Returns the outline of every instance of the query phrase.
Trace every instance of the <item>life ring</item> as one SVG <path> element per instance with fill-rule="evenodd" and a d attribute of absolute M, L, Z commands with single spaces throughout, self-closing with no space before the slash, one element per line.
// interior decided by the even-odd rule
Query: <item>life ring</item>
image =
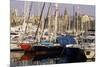
<path fill-rule="evenodd" d="M 95 51 L 93 50 L 85 50 L 85 54 L 88 59 L 90 58 L 94 58 L 95 56 Z"/>

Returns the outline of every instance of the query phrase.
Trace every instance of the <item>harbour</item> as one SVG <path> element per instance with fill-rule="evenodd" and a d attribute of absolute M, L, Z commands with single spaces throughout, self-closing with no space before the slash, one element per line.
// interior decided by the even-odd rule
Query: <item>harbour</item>
<path fill-rule="evenodd" d="M 12 67 L 15 66 L 25 66 L 36 65 L 55 64 L 68 63 L 87 62 L 94 62 L 95 60 L 95 18 L 96 17 L 85 14 L 81 14 L 82 8 L 83 6 L 87 6 L 85 5 L 73 5 L 71 4 L 71 7 L 68 7 L 72 9 L 71 12 L 72 12 L 70 16 L 69 14 L 70 14 L 67 9 L 66 7 L 64 9 L 64 6 L 68 6 L 70 6 L 70 5 L 54 3 L 38 2 L 27 2 L 26 0 L 22 6 L 24 7 L 23 14 L 22 16 L 18 16 L 17 13 L 18 13 L 16 9 L 12 8 L 11 11 L 10 15 L 11 19 L 10 38 L 10 60 L 11 58 L 10 62 Z M 62 7 L 64 11 L 63 12 L 61 11 Z M 36 7 L 41 7 L 40 9 Z M 88 6 L 86 7 L 90 7 L 92 6 Z M 38 13 L 37 14 L 37 15 L 34 14 Z M 84 11 L 86 11 L 85 9 Z M 23 1 L 22 2 L 23 4 Z"/>

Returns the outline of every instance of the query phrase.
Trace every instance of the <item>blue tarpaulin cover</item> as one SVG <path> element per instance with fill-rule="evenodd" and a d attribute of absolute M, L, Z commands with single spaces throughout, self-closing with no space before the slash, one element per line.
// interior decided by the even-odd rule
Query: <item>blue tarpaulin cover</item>
<path fill-rule="evenodd" d="M 63 46 L 71 44 L 76 44 L 76 42 L 73 36 L 68 35 L 66 36 L 61 36 L 57 37 L 57 43 L 58 43 Z"/>

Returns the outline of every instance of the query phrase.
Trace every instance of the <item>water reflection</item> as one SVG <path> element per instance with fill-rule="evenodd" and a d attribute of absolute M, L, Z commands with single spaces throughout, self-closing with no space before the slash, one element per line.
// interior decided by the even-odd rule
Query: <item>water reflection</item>
<path fill-rule="evenodd" d="M 55 64 L 66 63 L 81 62 L 87 62 L 96 61 L 93 59 L 89 59 L 89 60 L 85 58 L 84 54 L 83 54 L 81 50 L 80 52 L 80 49 L 75 48 L 73 49 L 71 48 L 72 51 L 69 51 L 68 48 L 64 51 L 66 51 L 65 55 L 64 55 L 60 57 L 56 56 L 58 57 L 53 57 L 53 53 L 52 56 L 48 56 L 42 55 L 44 56 L 38 56 L 34 57 L 30 52 L 18 51 L 11 51 L 11 55 L 10 59 L 11 57 L 10 63 L 11 61 L 11 66 L 27 66 L 30 65 L 28 66 L 33 65 L 38 65 L 51 64 Z"/>

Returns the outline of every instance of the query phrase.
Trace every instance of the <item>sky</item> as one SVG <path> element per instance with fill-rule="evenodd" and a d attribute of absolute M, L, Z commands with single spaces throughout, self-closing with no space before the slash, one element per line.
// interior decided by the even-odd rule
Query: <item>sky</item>
<path fill-rule="evenodd" d="M 66 4 L 68 3 L 64 4 L 66 3 L 62 4 L 64 3 L 59 3 L 58 5 L 58 9 L 61 15 L 65 14 L 64 13 L 65 8 L 66 9 L 68 13 L 68 14 L 72 16 L 73 14 L 73 7 L 75 10 L 76 11 L 79 13 L 84 14 L 91 16 L 95 16 L 95 5 L 86 5 L 72 4 Z M 18 15 L 24 15 L 24 11 L 26 11 L 24 8 L 24 6 L 30 7 L 28 6 L 30 5 L 27 6 L 27 4 L 30 4 L 30 2 L 28 1 L 24 1 L 10 0 L 10 8 L 16 8 L 18 11 Z M 36 15 L 40 16 L 41 11 L 43 4 L 43 2 L 33 2 L 32 0 L 32 8 L 31 15 L 33 15 L 38 16 Z M 51 3 L 50 10 L 50 15 L 54 15 L 55 11 L 55 3 Z M 44 9 L 43 15 L 45 15 L 46 16 L 48 9 L 50 3 L 46 3 Z M 26 3 L 26 6 L 25 4 Z"/>

